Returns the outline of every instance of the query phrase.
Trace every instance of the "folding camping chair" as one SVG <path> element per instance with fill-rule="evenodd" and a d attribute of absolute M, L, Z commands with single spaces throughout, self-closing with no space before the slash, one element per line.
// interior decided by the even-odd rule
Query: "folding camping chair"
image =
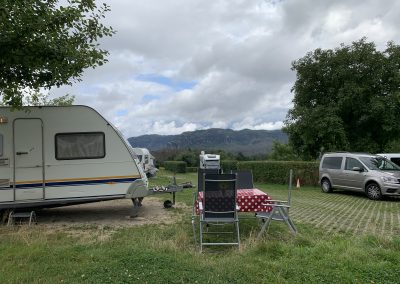
<path fill-rule="evenodd" d="M 232 170 L 231 173 L 235 174 L 236 172 L 237 176 L 237 189 L 250 189 L 254 188 L 252 171 L 250 170 Z"/>
<path fill-rule="evenodd" d="M 256 215 L 257 218 L 261 219 L 262 223 L 261 229 L 258 235 L 259 239 L 268 228 L 270 224 L 271 220 L 285 222 L 288 226 L 291 232 L 295 235 L 298 232 L 293 222 L 290 218 L 289 214 L 289 210 L 291 206 L 291 200 L 292 180 L 293 172 L 294 171 L 290 170 L 289 180 L 288 193 L 288 201 L 276 200 L 268 200 L 269 204 L 262 204 L 272 207 L 272 210 L 269 212 L 257 212 Z"/>
<path fill-rule="evenodd" d="M 236 174 L 204 174 L 204 186 L 203 197 L 201 201 L 199 201 L 200 221 L 200 227 L 199 231 L 200 237 L 200 250 L 201 252 L 204 246 L 227 245 L 237 245 L 240 247 L 239 221 L 237 213 L 236 196 L 237 192 L 236 183 Z M 233 239 L 237 239 L 227 242 L 207 241 L 203 238 L 205 234 L 217 234 L 218 236 L 224 234 L 232 234 Z M 209 231 L 209 227 L 213 225 L 224 225 L 227 224 L 233 224 L 235 230 L 230 232 L 220 231 Z"/>
<path fill-rule="evenodd" d="M 196 237 L 196 228 L 195 230 L 196 225 L 196 221 L 199 217 L 196 213 L 196 207 L 197 199 L 199 195 L 199 192 L 203 192 L 204 190 L 204 175 L 207 174 L 218 174 L 220 173 L 220 169 L 204 169 L 198 168 L 198 176 L 197 191 L 193 191 L 192 214 L 192 218 L 191 216 L 193 234 L 195 243 L 197 242 Z"/>

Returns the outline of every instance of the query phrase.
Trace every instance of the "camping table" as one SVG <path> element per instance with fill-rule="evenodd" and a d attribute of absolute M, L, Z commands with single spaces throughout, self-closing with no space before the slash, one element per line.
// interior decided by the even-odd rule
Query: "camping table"
<path fill-rule="evenodd" d="M 273 209 L 269 206 L 261 204 L 269 202 L 267 201 L 271 199 L 267 194 L 260 190 L 256 188 L 250 189 L 237 189 L 237 204 L 239 207 L 239 212 L 268 212 Z M 195 206 L 196 206 L 196 214 L 199 215 L 199 201 L 203 199 L 203 192 L 199 192 L 198 195 Z"/>

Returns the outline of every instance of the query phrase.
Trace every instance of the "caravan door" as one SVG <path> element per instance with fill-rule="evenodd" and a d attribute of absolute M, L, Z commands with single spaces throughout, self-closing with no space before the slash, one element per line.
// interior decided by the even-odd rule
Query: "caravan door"
<path fill-rule="evenodd" d="M 44 199 L 44 163 L 43 140 L 43 124 L 41 119 L 15 119 L 13 125 L 13 132 L 14 168 L 14 197 L 15 201 Z"/>

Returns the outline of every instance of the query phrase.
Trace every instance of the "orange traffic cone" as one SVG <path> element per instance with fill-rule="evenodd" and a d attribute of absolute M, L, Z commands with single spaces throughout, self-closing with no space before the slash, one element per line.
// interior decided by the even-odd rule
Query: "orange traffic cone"
<path fill-rule="evenodd" d="M 300 181 L 298 177 L 297 182 L 296 188 L 298 188 L 299 190 L 300 186 Z"/>

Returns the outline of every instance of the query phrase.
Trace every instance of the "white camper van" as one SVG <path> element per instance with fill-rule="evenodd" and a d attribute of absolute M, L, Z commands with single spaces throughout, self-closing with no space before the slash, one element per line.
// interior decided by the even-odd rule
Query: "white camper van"
<path fill-rule="evenodd" d="M 146 176 L 138 165 L 131 147 L 125 141 L 117 129 L 92 108 L 84 106 L 47 107 L 31 107 L 24 111 L 14 111 L 6 107 L 0 107 L 0 211 L 5 209 L 45 207 L 84 203 L 89 202 L 125 198 L 138 199 L 149 194 Z"/>
<path fill-rule="evenodd" d="M 154 156 L 150 153 L 148 149 L 144 148 L 133 148 L 133 150 L 137 157 L 138 157 L 139 163 L 142 167 L 145 173 L 148 177 L 152 177 L 156 176 L 157 168 L 155 167 L 154 160 Z"/>
<path fill-rule="evenodd" d="M 220 155 L 212 154 L 205 154 L 204 150 L 203 152 L 202 150 L 200 156 L 199 154 L 200 165 L 200 169 L 220 169 Z"/>

